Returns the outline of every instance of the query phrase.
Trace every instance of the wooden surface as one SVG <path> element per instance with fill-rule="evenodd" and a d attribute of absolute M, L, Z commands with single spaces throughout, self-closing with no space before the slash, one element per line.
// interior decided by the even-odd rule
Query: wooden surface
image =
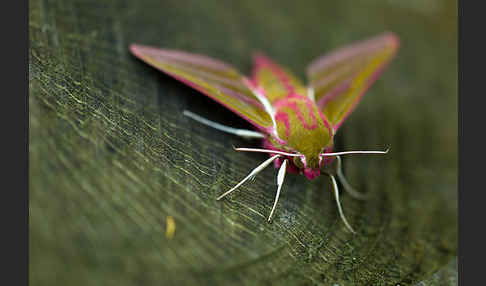
<path fill-rule="evenodd" d="M 302 285 L 457 285 L 457 10 L 455 1 L 293 1 L 185 1 L 33 0 L 29 2 L 30 46 L 29 65 L 30 149 L 30 285 L 38 285 Z M 210 129 L 182 116 L 184 108 L 232 126 L 249 128 L 249 124 L 197 92 L 152 69 L 129 54 L 128 45 L 132 42 L 205 54 L 230 62 L 248 74 L 253 51 L 262 51 L 303 78 L 305 67 L 310 60 L 324 52 L 347 43 L 386 31 L 393 31 L 401 37 L 402 45 L 396 59 L 368 93 L 337 135 L 337 150 L 392 148 L 387 156 L 357 156 L 344 158 L 345 173 L 353 185 L 371 197 L 363 202 L 342 194 L 343 209 L 358 235 L 349 234 L 339 217 L 326 176 L 308 182 L 303 176 L 287 175 L 273 224 L 265 222 L 275 195 L 277 170 L 268 168 L 226 200 L 216 202 L 215 197 L 235 184 L 267 156 L 260 154 L 236 153 L 231 146 L 258 147 L 259 143 L 238 138 Z M 167 216 L 173 216 L 172 235 L 167 235 Z"/>

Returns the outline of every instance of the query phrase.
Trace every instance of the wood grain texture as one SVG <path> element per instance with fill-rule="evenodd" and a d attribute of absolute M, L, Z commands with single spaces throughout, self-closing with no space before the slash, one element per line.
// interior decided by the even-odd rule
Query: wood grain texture
<path fill-rule="evenodd" d="M 278 1 L 278 5 L 268 1 L 190 1 L 31 0 L 29 4 L 29 31 L 30 189 L 29 208 L 30 284 L 36 285 L 308 285 L 457 285 L 457 10 L 455 1 L 409 2 L 385 1 L 303 1 Z M 250 125 L 197 92 L 147 66 L 129 54 L 128 46 L 132 42 L 205 54 L 231 63 L 248 74 L 253 50 L 261 50 L 303 78 L 307 63 L 323 52 L 386 30 L 400 35 L 402 45 L 396 59 L 370 90 L 339 132 L 336 150 L 392 148 L 386 157 L 351 157 L 344 159 L 345 173 L 352 184 L 371 197 L 363 202 L 342 194 L 343 209 L 358 235 L 352 236 L 341 223 L 326 176 L 309 182 L 303 176 L 287 175 L 272 225 L 265 222 L 275 195 L 277 170 L 268 168 L 227 199 L 216 202 L 215 197 L 235 184 L 264 159 L 266 155 L 235 152 L 231 146 L 254 147 L 258 144 L 215 131 L 182 116 L 182 110 L 187 109 L 216 121 L 246 128 Z M 166 236 L 167 216 L 173 217 L 172 236 Z"/>

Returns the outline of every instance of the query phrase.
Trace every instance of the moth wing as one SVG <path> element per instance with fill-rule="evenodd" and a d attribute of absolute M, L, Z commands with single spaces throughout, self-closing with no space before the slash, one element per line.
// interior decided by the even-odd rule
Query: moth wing
<path fill-rule="evenodd" d="M 385 33 L 367 40 L 355 43 L 329 53 L 315 59 L 307 68 L 307 74 L 309 83 L 309 87 L 313 88 L 315 100 L 320 109 L 336 130 L 340 127 L 345 118 L 350 114 L 366 91 L 377 78 L 394 55 L 399 46 L 399 40 L 397 36 L 392 33 Z"/>
<path fill-rule="evenodd" d="M 133 44 L 130 47 L 131 52 L 138 58 L 150 65 L 199 91 L 231 110 L 252 124 L 256 127 L 265 131 L 272 127 L 272 120 L 259 98 L 252 90 L 251 83 L 232 66 L 221 61 L 205 56 L 180 51 L 163 49 Z"/>
<path fill-rule="evenodd" d="M 304 95 L 308 94 L 306 86 L 302 83 L 298 77 L 293 74 L 290 70 L 276 63 L 262 53 L 254 53 L 254 66 L 252 74 L 252 82 L 259 87 L 263 88 L 266 98 L 273 104 L 281 98 L 284 98 L 293 93 Z"/>

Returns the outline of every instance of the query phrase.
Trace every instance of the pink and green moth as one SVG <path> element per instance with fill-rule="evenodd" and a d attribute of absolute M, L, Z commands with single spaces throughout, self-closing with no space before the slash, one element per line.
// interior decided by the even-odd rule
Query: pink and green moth
<path fill-rule="evenodd" d="M 340 202 L 338 187 L 335 176 L 339 178 L 345 190 L 355 197 L 362 198 L 361 194 L 355 191 L 346 180 L 342 173 L 340 155 L 369 153 L 374 154 L 383 154 L 388 151 L 355 151 L 333 152 L 334 140 L 336 133 L 344 121 L 354 109 L 364 94 L 395 54 L 399 45 L 398 37 L 392 33 L 386 33 L 346 46 L 317 58 L 307 68 L 307 86 L 287 69 L 280 66 L 261 54 L 254 55 L 254 69 L 250 78 L 243 75 L 230 65 L 221 61 L 205 56 L 174 50 L 162 49 L 134 44 L 130 46 L 131 52 L 141 60 L 206 95 L 251 123 L 256 130 L 237 129 L 208 120 L 188 111 L 184 111 L 184 115 L 216 129 L 244 137 L 262 139 L 262 148 L 235 148 L 239 151 L 262 152 L 269 154 L 270 158 L 259 165 L 247 176 L 235 186 L 218 197 L 218 200 L 229 194 L 273 162 L 278 171 L 276 196 L 268 221 L 272 220 L 286 172 L 303 174 L 307 179 L 313 179 L 323 173 L 329 176 L 341 219 L 350 231 L 355 233 L 344 216 Z"/>

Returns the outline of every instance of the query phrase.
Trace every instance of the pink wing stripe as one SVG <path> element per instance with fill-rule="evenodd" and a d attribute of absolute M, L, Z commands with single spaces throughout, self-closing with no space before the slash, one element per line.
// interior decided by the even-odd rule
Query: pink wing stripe
<path fill-rule="evenodd" d="M 134 44 L 130 44 L 130 50 L 135 54 L 140 55 L 147 54 L 153 57 L 161 57 L 166 59 L 170 59 L 177 60 L 190 64 L 194 64 L 199 65 L 210 67 L 218 70 L 225 71 L 235 71 L 235 68 L 229 65 L 218 60 L 213 59 L 206 56 L 200 55 L 196 55 L 180 51 L 171 50 L 165 49 L 154 48 L 146 46 Z"/>
<path fill-rule="evenodd" d="M 335 98 L 340 95 L 349 88 L 351 83 L 351 79 L 348 79 L 348 80 L 335 88 L 331 91 L 320 98 L 317 103 L 318 108 L 321 110 L 327 103 Z"/>
<path fill-rule="evenodd" d="M 249 104 L 253 106 L 257 107 L 263 110 L 265 108 L 264 107 L 259 101 L 255 100 L 243 95 L 240 93 L 234 90 L 219 85 L 215 85 L 218 89 L 222 91 L 222 92 Z"/>
<path fill-rule="evenodd" d="M 169 59 L 158 57 L 158 59 L 175 67 L 188 73 L 194 74 L 210 81 L 223 83 L 236 87 L 245 87 L 246 89 L 246 85 L 242 82 L 238 80 L 229 79 L 221 76 L 219 76 L 216 74 L 203 71 L 199 70 L 191 69 L 186 66 L 183 63 L 181 66 L 181 61 L 174 61 L 173 59 Z"/>
<path fill-rule="evenodd" d="M 341 68 L 336 72 L 334 72 L 326 76 L 321 79 L 316 81 L 311 80 L 313 81 L 311 83 L 315 90 L 317 92 L 320 88 L 329 86 L 331 83 L 335 82 L 341 77 L 347 76 L 346 75 L 346 73 L 349 73 L 350 69 L 345 68 Z M 354 76 L 354 73 L 353 75 L 350 76 Z"/>
<path fill-rule="evenodd" d="M 368 80 L 365 87 L 354 101 L 352 105 L 348 110 L 341 120 L 335 125 L 335 130 L 339 129 L 339 128 L 344 121 L 352 112 L 356 107 L 358 103 L 377 78 L 385 68 L 387 64 L 388 63 L 384 64 L 378 69 L 375 72 Z"/>
<path fill-rule="evenodd" d="M 399 44 L 399 40 L 397 36 L 390 32 L 388 32 L 383 34 L 361 42 L 353 44 L 349 46 L 343 48 L 337 52 L 329 54 L 324 55 L 313 61 L 313 63 L 309 66 L 307 70 L 307 74 L 310 75 L 317 72 L 322 69 L 328 66 L 336 63 L 348 57 L 350 57 L 364 50 L 372 50 L 377 49 L 383 47 L 383 44 L 389 42 L 395 49 Z"/>
<path fill-rule="evenodd" d="M 254 69 L 252 73 L 252 79 L 254 83 L 258 85 L 257 75 L 260 69 L 268 67 L 277 78 L 287 91 L 289 93 L 295 93 L 295 88 L 290 82 L 290 80 L 285 73 L 280 67 L 267 57 L 261 53 L 256 53 L 254 56 Z"/>
<path fill-rule="evenodd" d="M 311 120 L 312 122 L 310 124 L 306 121 L 302 112 L 298 107 L 296 103 L 291 101 L 285 100 L 281 100 L 278 102 L 280 107 L 275 110 L 279 110 L 277 113 L 277 116 L 282 113 L 286 113 L 282 111 L 280 111 L 280 108 L 284 106 L 289 108 L 293 110 L 297 116 L 298 119 L 302 124 L 304 128 L 310 130 L 314 129 L 318 127 L 318 123 L 312 109 L 312 104 L 311 102 L 307 102 L 306 107 L 309 109 L 305 111 L 311 116 Z"/>
<path fill-rule="evenodd" d="M 282 112 L 277 112 L 276 116 L 275 114 L 275 119 L 276 121 L 280 121 L 284 123 L 285 129 L 285 133 L 287 141 L 290 135 L 290 125 L 289 121 L 288 116 L 286 113 Z"/>

